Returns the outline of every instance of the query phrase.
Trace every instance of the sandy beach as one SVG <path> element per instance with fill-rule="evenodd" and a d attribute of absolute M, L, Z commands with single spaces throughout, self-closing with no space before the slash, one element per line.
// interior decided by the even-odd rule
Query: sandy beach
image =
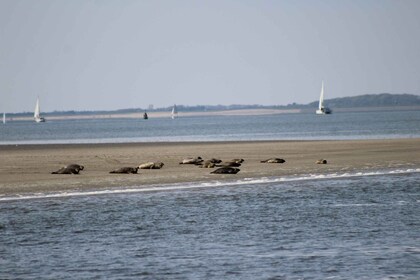
<path fill-rule="evenodd" d="M 158 184 L 220 180 L 230 180 L 276 176 L 287 176 L 307 174 L 319 174 L 353 172 L 361 171 L 365 172 L 381 169 L 420 168 L 420 139 L 394 139 L 388 140 L 316 141 L 264 141 L 242 142 L 204 142 L 101 144 L 33 145 L 10 145 L 0 146 L 0 195 L 54 191 L 84 190 L 105 188 L 134 186 L 138 187 Z M 235 158 L 243 158 L 245 161 L 236 175 L 209 174 L 213 169 L 202 168 L 192 165 L 180 165 L 179 163 L 183 158 L 200 156 L 205 159 L 219 158 L 225 161 Z M 135 166 L 150 161 L 162 161 L 165 165 L 161 170 L 139 170 L 139 174 L 108 174 L 111 170 L 126 166 Z M 69 163 L 77 163 L 85 166 L 85 170 L 81 171 L 79 175 L 56 175 L 50 173 Z M 284 158 L 287 163 L 279 164 L 260 163 L 260 161 L 272 157 Z M 315 161 L 322 158 L 327 159 L 329 164 L 323 165 L 315 164 Z"/>

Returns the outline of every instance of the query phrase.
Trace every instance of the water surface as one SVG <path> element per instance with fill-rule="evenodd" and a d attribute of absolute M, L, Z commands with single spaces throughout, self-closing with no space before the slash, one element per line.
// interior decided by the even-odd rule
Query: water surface
<path fill-rule="evenodd" d="M 181 117 L 174 120 L 169 118 L 131 119 L 101 119 L 79 120 L 52 120 L 45 123 L 37 123 L 30 121 L 9 122 L 5 125 L 0 125 L 0 144 L 51 143 L 105 143 L 130 142 L 194 141 L 231 141 L 254 140 L 310 140 L 371 139 L 408 138 L 420 137 L 420 111 L 393 111 L 389 112 L 373 112 L 339 113 L 328 115 L 302 114 L 286 114 L 255 116 L 217 116 L 195 117 Z"/>
<path fill-rule="evenodd" d="M 420 275 L 420 219 L 420 172 L 387 175 L 246 184 L 164 191 L 44 198 L 4 201 L 0 202 L 0 278 L 57 279 L 105 278 L 110 279 L 279 279 L 418 279 Z"/>

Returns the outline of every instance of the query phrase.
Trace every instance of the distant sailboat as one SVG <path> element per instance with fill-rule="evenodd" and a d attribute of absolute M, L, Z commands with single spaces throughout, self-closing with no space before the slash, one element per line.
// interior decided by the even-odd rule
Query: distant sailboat
<path fill-rule="evenodd" d="M 178 117 L 178 113 L 176 105 L 174 105 L 171 113 L 171 118 L 174 119 Z"/>
<path fill-rule="evenodd" d="M 144 111 L 143 118 L 144 119 L 148 119 L 148 114 L 145 112 Z"/>
<path fill-rule="evenodd" d="M 45 122 L 45 118 L 44 118 L 40 116 L 40 111 L 39 98 L 38 96 L 36 103 L 34 114 L 34 116 L 35 122 L 39 123 L 41 122 Z"/>
<path fill-rule="evenodd" d="M 320 92 L 319 106 L 317 110 L 316 109 L 316 114 L 331 114 L 332 111 L 327 107 L 324 106 L 324 84 L 322 80 L 321 94 Z"/>
<path fill-rule="evenodd" d="M 6 113 L 3 113 L 3 124 L 6 124 Z"/>

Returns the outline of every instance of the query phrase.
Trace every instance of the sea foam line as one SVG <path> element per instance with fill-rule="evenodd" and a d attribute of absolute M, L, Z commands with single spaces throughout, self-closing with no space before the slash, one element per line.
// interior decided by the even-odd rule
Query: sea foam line
<path fill-rule="evenodd" d="M 144 187 L 136 186 L 132 186 L 124 188 L 86 191 L 55 192 L 47 193 L 35 193 L 22 195 L 6 196 L 0 197 L 0 202 L 5 201 L 24 200 L 31 199 L 54 198 L 74 197 L 113 194 L 135 193 L 146 192 L 158 192 L 180 190 L 198 189 L 205 188 L 211 188 L 225 186 L 234 186 L 254 184 L 280 183 L 312 180 L 335 179 L 342 179 L 354 177 L 371 176 L 404 174 L 420 172 L 420 168 L 414 169 L 399 169 L 383 171 L 360 172 L 348 173 L 311 174 L 300 176 L 272 177 L 249 178 L 233 181 L 215 181 L 203 182 L 181 183 L 162 185 L 151 185 Z"/>

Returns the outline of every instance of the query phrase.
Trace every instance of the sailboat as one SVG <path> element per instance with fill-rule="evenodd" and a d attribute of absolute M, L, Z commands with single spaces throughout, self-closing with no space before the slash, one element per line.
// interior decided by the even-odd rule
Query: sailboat
<path fill-rule="evenodd" d="M 174 105 L 171 113 L 171 118 L 174 119 L 178 117 L 178 113 L 176 105 Z"/>
<path fill-rule="evenodd" d="M 327 107 L 324 106 L 324 84 L 322 80 L 321 94 L 320 92 L 319 106 L 317 110 L 316 109 L 316 114 L 322 115 L 325 114 L 331 114 L 332 110 Z"/>
<path fill-rule="evenodd" d="M 6 124 L 6 113 L 3 113 L 3 124 Z"/>
<path fill-rule="evenodd" d="M 40 116 L 40 109 L 39 102 L 39 98 L 38 96 L 35 108 L 34 115 L 35 122 L 39 123 L 41 122 L 45 122 L 45 118 L 41 117 Z"/>

